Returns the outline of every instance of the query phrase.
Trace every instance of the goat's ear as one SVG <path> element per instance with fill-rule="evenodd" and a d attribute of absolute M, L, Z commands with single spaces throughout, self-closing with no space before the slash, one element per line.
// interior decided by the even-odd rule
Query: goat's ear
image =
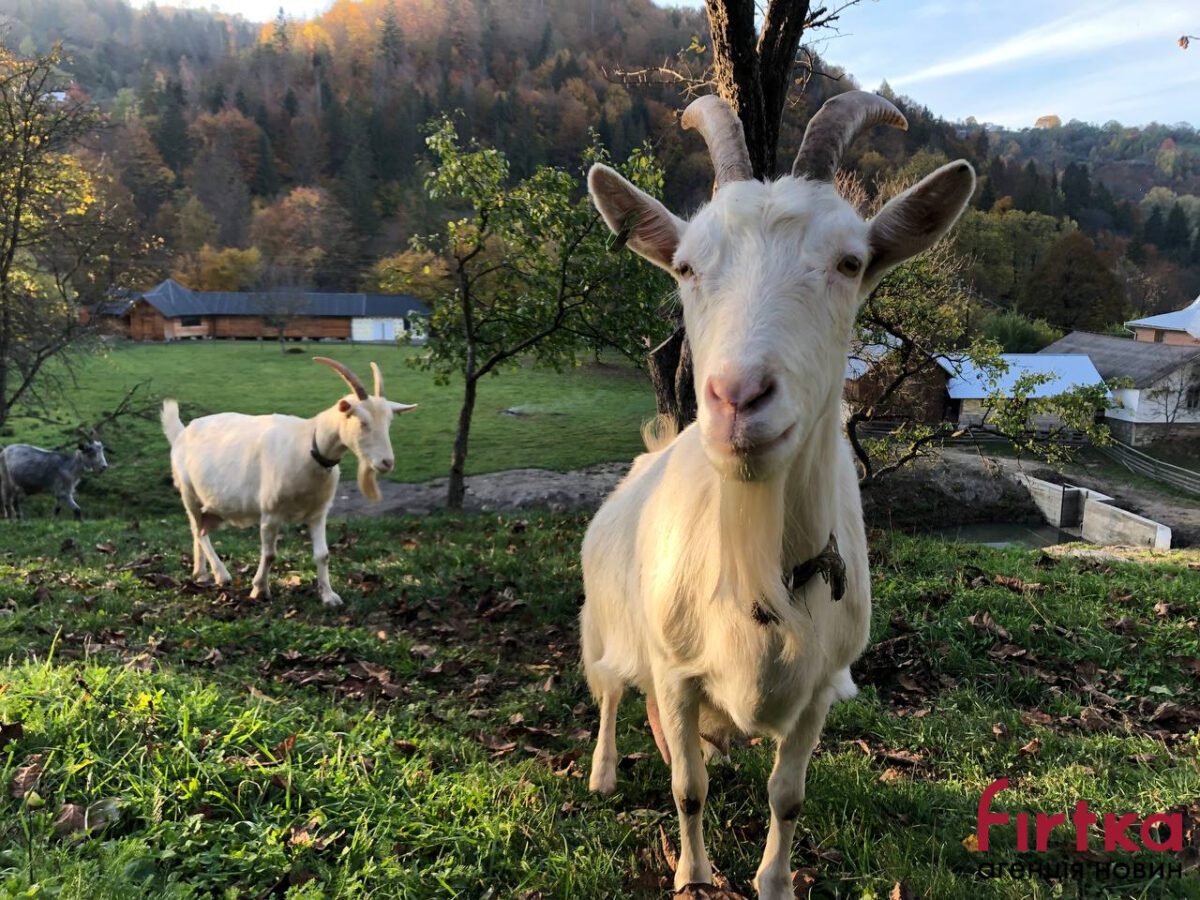
<path fill-rule="evenodd" d="M 419 404 L 405 404 L 396 402 L 392 402 L 390 405 L 392 412 L 396 414 L 402 414 L 410 411 L 416 408 Z"/>
<path fill-rule="evenodd" d="M 871 256 L 862 284 L 864 293 L 871 291 L 883 276 L 894 267 L 931 247 L 947 232 L 964 210 L 974 191 L 976 175 L 970 164 L 963 159 L 942 167 L 887 203 L 870 222 L 869 244 Z"/>
<path fill-rule="evenodd" d="M 353 409 L 353 404 L 347 399 L 343 398 L 338 403 L 337 409 L 344 414 L 350 414 Z"/>
<path fill-rule="evenodd" d="M 636 187 L 614 170 L 601 164 L 594 164 L 589 171 L 588 185 L 593 202 L 619 242 L 627 245 L 644 258 L 668 271 L 672 271 L 672 262 L 684 225 L 683 221 L 674 215 L 661 203 Z"/>

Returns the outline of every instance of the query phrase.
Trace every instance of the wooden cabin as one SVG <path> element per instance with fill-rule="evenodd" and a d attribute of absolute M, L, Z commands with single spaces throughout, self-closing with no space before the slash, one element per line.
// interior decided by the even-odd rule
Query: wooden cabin
<path fill-rule="evenodd" d="M 214 292 L 193 291 L 170 278 L 153 289 L 135 296 L 131 302 L 102 304 L 93 313 L 104 320 L 105 330 L 125 334 L 133 341 L 169 341 L 189 339 L 279 339 L 281 330 L 284 339 L 317 340 L 395 341 L 414 330 L 414 319 L 428 317 L 429 307 L 410 295 L 310 292 L 306 291 Z"/>

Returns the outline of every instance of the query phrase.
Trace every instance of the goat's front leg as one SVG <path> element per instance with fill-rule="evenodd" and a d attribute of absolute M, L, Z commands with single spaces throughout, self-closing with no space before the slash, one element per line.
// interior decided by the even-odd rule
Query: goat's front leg
<path fill-rule="evenodd" d="M 794 897 L 791 869 L 791 852 L 797 820 L 803 809 L 807 768 L 824 724 L 831 702 L 823 693 L 812 700 L 789 734 L 778 742 L 774 766 L 768 785 L 771 816 L 765 851 L 754 881 L 760 900 L 790 900 Z"/>
<path fill-rule="evenodd" d="M 670 757 L 672 791 L 680 821 L 680 851 L 674 881 L 676 892 L 690 884 L 711 884 L 712 868 L 705 849 L 703 835 L 703 813 L 707 795 L 708 778 L 703 757 L 699 725 L 699 691 L 695 683 L 656 666 L 654 681 L 654 691 L 660 714 L 660 724 Z"/>
<path fill-rule="evenodd" d="M 261 550 L 260 563 L 252 582 L 251 599 L 263 598 L 270 599 L 269 576 L 271 565 L 275 558 L 280 525 L 272 520 L 263 519 L 260 524 Z"/>
<path fill-rule="evenodd" d="M 333 591 L 330 581 L 328 565 L 329 551 L 326 539 L 326 520 L 324 512 L 319 517 L 309 522 L 309 527 L 312 543 L 314 561 L 316 565 L 318 582 L 318 588 L 322 603 L 328 606 L 340 606 L 343 602 L 339 595 Z"/>

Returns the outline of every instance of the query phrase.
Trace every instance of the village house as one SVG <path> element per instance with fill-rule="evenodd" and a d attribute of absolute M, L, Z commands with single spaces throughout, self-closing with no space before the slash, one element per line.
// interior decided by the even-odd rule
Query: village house
<path fill-rule="evenodd" d="M 1132 332 L 1136 341 L 1200 347 L 1200 296 L 1189 305 L 1180 310 L 1129 321 L 1125 323 L 1125 327 Z"/>
<path fill-rule="evenodd" d="M 910 365 L 906 368 L 912 373 L 902 386 L 883 399 L 897 372 L 896 354 L 900 346 L 898 339 L 886 334 L 883 340 L 874 342 L 853 341 L 845 369 L 844 401 L 851 407 L 874 406 L 873 422 L 885 424 L 912 423 L 934 424 L 948 421 L 960 429 L 983 425 L 994 397 L 1011 398 L 1016 392 L 1019 379 L 1033 374 L 1039 383 L 1023 395 L 1032 399 L 1054 396 L 1077 387 L 1103 384 L 1102 377 L 1085 355 L 1001 354 L 999 358 L 1007 367 L 1004 373 L 993 378 L 961 353 L 949 352 L 927 357 L 928 365 Z M 1056 416 L 1034 416 L 1029 423 L 1030 430 L 1045 433 L 1058 428 L 1062 423 Z"/>
<path fill-rule="evenodd" d="M 1124 378 L 1128 386 L 1115 389 L 1113 394 L 1121 406 L 1106 411 L 1106 422 L 1117 439 L 1132 446 L 1144 446 L 1165 440 L 1187 439 L 1200 440 L 1200 342 L 1189 344 L 1174 341 L 1134 340 L 1117 336 L 1084 332 L 1072 332 L 1041 351 L 1041 355 L 1060 357 L 1064 354 L 1085 355 L 1107 382 Z"/>
<path fill-rule="evenodd" d="M 1008 368 L 998 376 L 981 370 L 966 358 L 939 357 L 938 362 L 947 375 L 946 391 L 950 401 L 951 419 L 961 428 L 983 425 L 992 406 L 992 397 L 1010 398 L 1018 393 L 1019 383 L 1031 376 L 1035 384 L 1019 392 L 1030 399 L 1040 399 L 1068 392 L 1076 388 L 1103 385 L 1103 377 L 1087 357 L 1076 354 L 1029 354 L 1007 353 L 999 356 Z M 1063 424 L 1057 416 L 1035 415 L 1029 420 L 1028 429 L 1040 433 L 1052 432 Z"/>
<path fill-rule="evenodd" d="M 330 293 L 306 291 L 215 292 L 193 291 L 171 278 L 152 289 L 119 302 L 105 302 L 91 313 L 102 320 L 105 328 L 135 341 L 169 341 L 185 339 L 279 339 L 281 330 L 283 339 L 312 340 L 322 339 L 389 342 L 413 333 L 418 320 L 429 317 L 430 308 L 412 296 L 357 293 Z"/>

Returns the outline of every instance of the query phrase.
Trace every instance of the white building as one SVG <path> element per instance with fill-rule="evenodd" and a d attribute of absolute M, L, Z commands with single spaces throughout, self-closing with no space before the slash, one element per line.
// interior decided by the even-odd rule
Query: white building
<path fill-rule="evenodd" d="M 1127 386 L 1113 391 L 1121 406 L 1106 412 L 1106 420 L 1116 438 L 1133 446 L 1143 446 L 1167 439 L 1200 441 L 1200 346 L 1128 339 L 1116 336 L 1074 331 L 1043 350 L 1040 355 L 1082 354 L 1087 356 L 1107 382 L 1125 378 Z"/>

